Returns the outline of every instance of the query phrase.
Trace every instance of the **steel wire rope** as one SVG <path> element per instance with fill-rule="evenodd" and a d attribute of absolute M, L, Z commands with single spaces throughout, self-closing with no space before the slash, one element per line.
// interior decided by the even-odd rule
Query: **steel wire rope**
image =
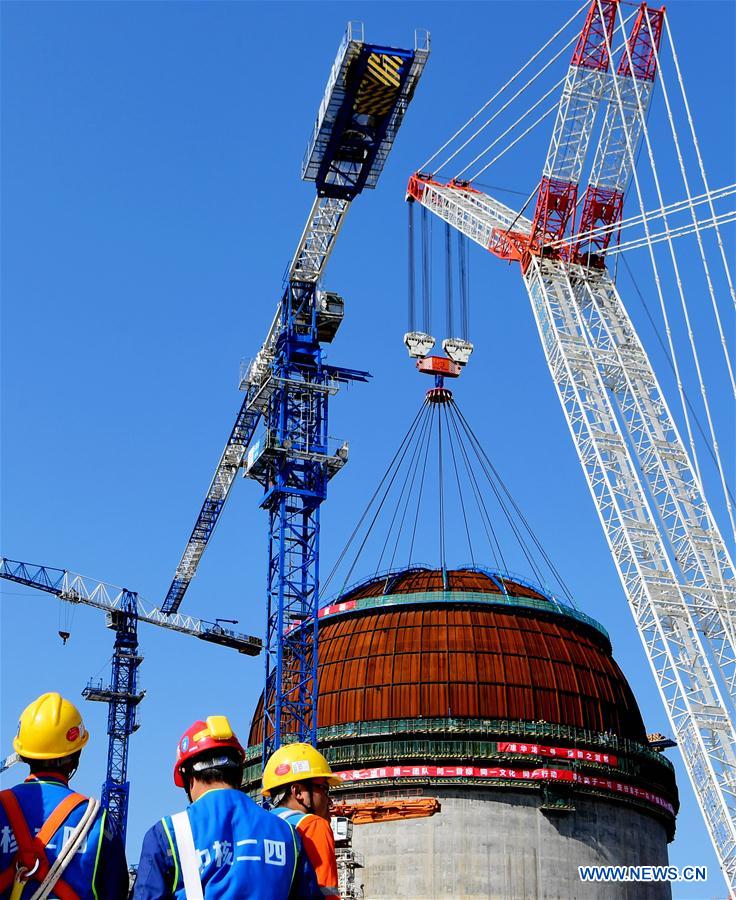
<path fill-rule="evenodd" d="M 423 316 L 423 331 L 427 334 L 431 334 L 431 304 L 432 284 L 431 245 L 432 221 L 426 208 L 422 206 L 421 218 L 422 266 L 422 294 Z"/>
<path fill-rule="evenodd" d="M 410 567 L 412 560 L 421 503 L 423 491 L 430 446 L 430 441 L 426 442 L 425 454 L 422 469 L 422 474 L 420 482 L 419 489 L 417 496 L 417 504 L 415 514 L 407 566 Z M 433 421 L 433 418 L 435 409 L 434 405 L 426 404 L 431 409 L 430 416 Z"/>
<path fill-rule="evenodd" d="M 408 329 L 411 333 L 416 330 L 416 287 L 415 264 L 414 204 L 413 202 L 408 202 L 408 292 L 407 296 L 408 306 Z"/>
<path fill-rule="evenodd" d="M 707 194 L 710 191 L 698 140 L 680 68 L 679 61 L 670 28 L 668 15 L 664 17 L 665 30 L 669 40 L 672 57 L 689 125 L 694 148 L 698 162 L 700 174 Z M 730 292 L 735 307 L 736 305 L 736 294 L 720 231 L 716 224 L 715 228 L 722 261 Z M 711 205 L 711 214 L 715 220 L 715 211 Z"/>
<path fill-rule="evenodd" d="M 412 497 L 412 493 L 417 474 L 419 467 L 417 458 L 417 464 L 414 468 L 410 485 L 406 495 L 406 500 L 397 532 L 397 534 L 388 568 L 390 573 L 393 568 L 396 555 L 400 542 L 406 516 Z M 426 415 L 422 421 L 424 429 L 420 435 L 417 444 L 418 453 L 420 453 L 426 437 L 427 430 L 429 423 L 429 417 Z"/>
<path fill-rule="evenodd" d="M 471 561 L 474 568 L 476 567 L 475 557 L 463 495 L 455 451 L 454 444 L 451 438 L 448 421 L 449 416 L 445 412 L 445 426 L 447 433 L 447 440 L 450 447 L 451 454 L 458 492 L 458 496 L 461 508 Z"/>
<path fill-rule="evenodd" d="M 715 455 L 727 512 L 734 538 L 736 538 L 736 522 L 726 485 L 726 479 L 712 417 L 708 394 L 703 377 L 699 354 L 696 347 L 688 306 L 680 274 L 680 269 L 669 232 L 669 224 L 666 213 L 662 216 L 667 236 L 667 242 L 677 287 L 677 291 L 685 323 L 709 430 Z M 639 86 L 636 78 L 632 79 L 639 115 L 642 120 L 642 130 L 660 208 L 664 211 L 664 200 L 645 115 L 643 111 Z M 702 487 L 702 478 L 696 445 L 693 438 L 691 448 L 695 469 L 701 493 L 704 497 Z M 624 47 L 631 73 L 635 71 L 630 47 L 627 42 Z M 682 403 L 684 415 L 687 416 L 687 408 L 683 399 Z M 654 38 L 650 31 L 650 42 L 654 47 Z M 660 83 L 664 82 L 663 74 L 660 68 Z M 692 430 L 688 418 L 688 428 L 691 436 Z M 718 560 L 718 555 L 714 544 L 713 551 Z M 616 75 L 613 83 L 618 84 Z M 720 573 L 721 566 L 717 564 Z M 650 28 L 648 16 L 647 22 Z"/>
<path fill-rule="evenodd" d="M 656 209 L 647 212 L 643 215 L 637 214 L 627 217 L 616 222 L 596 227 L 584 232 L 581 232 L 550 242 L 548 247 L 556 247 L 568 243 L 575 243 L 579 241 L 604 236 L 609 233 L 642 224 L 644 217 L 651 221 L 662 217 L 662 210 Z M 708 194 L 701 194 L 685 200 L 674 201 L 664 207 L 665 211 L 672 214 L 681 212 L 691 203 L 695 206 L 707 203 L 711 200 L 718 200 L 736 194 L 736 184 L 731 184 L 715 190 Z M 698 225 L 712 221 L 710 219 L 699 220 Z M 722 213 L 717 217 L 719 218 L 730 213 Z"/>
<path fill-rule="evenodd" d="M 448 418 L 454 429 L 464 462 L 475 501 L 479 512 L 481 523 L 485 532 L 496 569 L 500 571 L 507 571 L 508 567 L 499 541 L 482 497 L 482 493 L 479 486 L 461 434 L 455 417 L 450 416 Z"/>
<path fill-rule="evenodd" d="M 720 559 L 715 543 L 716 526 L 703 491 L 690 420 L 684 400 L 684 389 L 680 375 L 677 357 L 674 351 L 670 326 L 655 254 L 651 242 L 648 241 L 648 249 L 669 346 L 675 372 L 678 391 L 693 456 L 692 465 L 692 476 L 695 487 L 700 494 L 703 510 L 710 527 L 710 542 L 721 590 L 725 594 L 724 577 Z M 642 192 L 637 172 L 631 138 L 625 117 L 618 76 L 614 72 L 612 81 L 622 123 L 627 150 L 632 167 L 632 175 L 641 212 L 645 212 Z M 645 118 L 642 113 L 638 86 L 634 78 L 634 90 L 642 122 L 642 129 L 661 207 L 663 204 Z M 691 626 L 697 636 L 695 620 L 688 606 L 682 587 L 678 583 L 677 591 L 681 601 L 686 608 Z M 677 440 L 681 440 L 676 424 L 669 413 L 665 398 L 660 394 L 660 401 L 669 415 L 671 427 Z M 709 569 L 704 568 L 701 557 L 696 553 L 697 566 L 706 582 L 710 584 Z M 719 619 L 724 622 L 724 628 L 729 636 L 728 641 L 733 646 L 731 638 L 732 628 L 730 618 L 725 622 L 720 612 L 716 611 Z M 630 71 L 634 71 L 630 50 L 627 43 L 626 49 Z M 707 755 L 701 732 L 697 730 L 702 752 Z M 650 235 L 648 221 L 644 218 L 644 227 L 648 240 Z M 669 245 L 674 268 L 678 272 L 670 240 Z M 719 697 L 721 693 L 713 681 L 711 687 Z M 681 512 L 675 503 L 674 512 L 680 518 Z M 607 48 L 610 54 L 608 35 L 604 33 Z M 599 11 L 602 15 L 601 0 L 597 0 Z M 729 555 L 724 546 L 724 554 Z M 680 691 L 686 689 L 680 685 Z M 701 653 L 706 651 L 701 646 Z"/>
<path fill-rule="evenodd" d="M 322 592 L 326 591 L 328 585 L 330 584 L 342 562 L 349 550 L 351 545 L 377 497 L 385 481 L 388 477 L 405 444 L 410 438 L 417 422 L 425 411 L 425 403 L 422 403 L 417 413 L 382 478 L 369 501 L 353 531 L 343 548 L 338 558 L 325 581 L 321 586 Z"/>
<path fill-rule="evenodd" d="M 446 286 L 446 338 L 455 337 L 454 330 L 454 318 L 453 277 L 452 237 L 450 223 L 445 222 L 445 264 Z"/>
<path fill-rule="evenodd" d="M 408 449 L 411 444 L 411 439 L 406 445 L 388 484 L 371 522 L 367 529 L 359 548 L 347 573 L 341 589 L 340 594 L 342 595 L 356 565 L 380 514 L 384 504 L 388 496 L 394 481 L 399 472 L 404 458 Z M 416 435 L 412 434 L 412 438 Z"/>
<path fill-rule="evenodd" d="M 695 229 L 690 223 L 653 234 L 632 239 L 627 242 L 606 250 L 607 255 L 613 255 L 645 246 L 649 244 L 653 245 L 668 240 L 694 233 Z M 709 219 L 699 220 L 698 226 L 701 231 L 709 230 L 723 224 L 728 224 L 736 220 L 736 211 L 728 211 L 718 215 L 715 219 Z"/>
<path fill-rule="evenodd" d="M 474 443 L 474 437 L 456 404 L 453 403 L 454 409 L 470 440 L 470 444 L 492 490 L 498 504 L 505 517 L 528 564 L 541 584 L 544 584 L 544 577 L 520 532 L 501 495 L 499 490 L 484 464 L 482 457 Z"/>
<path fill-rule="evenodd" d="M 580 14 L 589 4 L 586 0 L 565 23 L 519 70 L 472 116 L 428 159 L 420 167 L 419 171 L 425 171 L 438 155 L 444 151 L 471 123 L 481 115 L 483 111 L 515 81 L 517 77 L 543 53 L 564 31 Z M 573 41 L 578 37 L 577 32 Z"/>
<path fill-rule="evenodd" d="M 641 303 L 651 327 L 663 353 L 664 357 L 670 368 L 674 373 L 674 367 L 667 348 L 662 338 L 656 323 L 649 309 L 645 299 L 635 279 L 625 255 L 619 257 L 627 271 L 633 287 Z M 686 391 L 685 398 L 694 420 L 699 433 L 712 460 L 716 464 L 715 456 L 701 423 Z M 736 500 L 729 487 L 729 492 L 732 502 L 736 504 Z"/>
<path fill-rule="evenodd" d="M 460 231 L 458 231 L 458 249 L 459 271 L 460 303 L 461 331 L 461 336 L 463 340 L 469 340 L 469 245 L 466 236 Z"/>
<path fill-rule="evenodd" d="M 445 520 L 444 487 L 443 456 L 442 427 L 442 405 L 440 405 L 437 416 L 438 471 L 439 515 L 439 539 L 440 561 L 444 582 L 446 570 Z"/>
<path fill-rule="evenodd" d="M 414 448 L 408 463 L 406 476 L 403 483 L 389 526 L 383 546 L 376 565 L 375 574 L 378 574 L 385 553 L 392 533 L 394 524 L 400 508 L 405 491 L 409 482 L 409 478 L 411 475 L 411 485 L 415 479 L 417 466 L 413 464 L 418 458 L 426 432 L 426 426 L 429 418 L 425 415 L 421 420 L 417 439 L 414 443 Z M 400 535 L 400 527 L 397 536 L 397 543 Z"/>
<path fill-rule="evenodd" d="M 480 169 L 469 179 L 471 182 L 488 170 L 494 164 L 501 158 L 553 112 L 557 110 L 559 104 L 556 102 L 550 107 L 529 126 L 519 135 L 512 141 L 489 162 Z M 487 149 L 491 149 L 490 145 Z"/>
<path fill-rule="evenodd" d="M 631 167 L 631 171 L 644 226 L 653 274 L 661 311 L 663 316 L 670 354 L 673 362 L 678 393 L 683 410 L 689 443 L 692 453 L 694 448 L 691 424 L 683 397 L 683 385 L 678 362 L 674 349 L 670 324 L 664 297 L 659 268 L 650 238 L 651 234 L 645 208 L 640 180 L 637 172 L 635 156 L 630 131 L 626 124 L 626 118 L 617 73 L 612 72 L 612 82 L 624 133 L 626 147 Z M 700 483 L 700 478 L 697 457 L 693 452 L 696 480 Z M 606 47 L 610 59 L 610 43 L 607 35 L 604 31 Z M 602 17 L 601 0 L 597 0 L 599 12 Z M 639 96 L 637 87 L 635 96 Z M 642 132 L 647 135 L 645 127 Z"/>
<path fill-rule="evenodd" d="M 489 466 L 502 489 L 513 506 L 520 520 L 567 599 L 573 607 L 577 609 L 573 596 L 561 574 L 546 551 L 543 545 L 532 528 L 514 497 L 490 459 L 475 433 L 460 409 L 456 408 L 457 413 L 464 424 L 477 449 Z"/>

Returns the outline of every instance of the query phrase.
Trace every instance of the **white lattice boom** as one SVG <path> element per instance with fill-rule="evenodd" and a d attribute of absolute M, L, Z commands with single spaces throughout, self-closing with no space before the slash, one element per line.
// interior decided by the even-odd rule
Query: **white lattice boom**
<path fill-rule="evenodd" d="M 546 359 L 605 534 L 709 832 L 731 892 L 736 896 L 736 629 L 736 579 L 731 558 L 649 360 L 605 264 L 605 252 L 621 218 L 624 191 L 631 176 L 656 73 L 656 55 L 665 11 L 641 8 L 614 73 L 609 71 L 609 53 L 617 3 L 593 0 L 567 76 L 531 221 L 464 182 L 439 183 L 428 174 L 415 173 L 406 194 L 497 257 L 519 261 Z M 598 106 L 606 106 L 583 203 L 580 235 L 571 239 L 579 183 L 597 112 Z"/>

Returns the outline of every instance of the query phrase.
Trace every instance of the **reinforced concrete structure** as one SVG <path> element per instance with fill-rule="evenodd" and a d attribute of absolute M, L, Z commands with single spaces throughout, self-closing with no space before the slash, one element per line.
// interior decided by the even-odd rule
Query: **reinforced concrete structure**
<path fill-rule="evenodd" d="M 344 781 L 334 792 L 337 813 L 353 819 L 352 847 L 364 866 L 350 871 L 351 896 L 431 898 L 669 898 L 667 883 L 580 883 L 578 865 L 667 865 L 667 844 L 674 834 L 678 798 L 672 764 L 649 746 L 636 699 L 613 657 L 608 635 L 600 624 L 523 580 L 480 569 L 445 570 L 414 568 L 369 579 L 321 609 L 319 625 L 319 746 Z M 259 704 L 251 729 L 246 786 L 255 791 L 259 783 L 263 719 Z"/>

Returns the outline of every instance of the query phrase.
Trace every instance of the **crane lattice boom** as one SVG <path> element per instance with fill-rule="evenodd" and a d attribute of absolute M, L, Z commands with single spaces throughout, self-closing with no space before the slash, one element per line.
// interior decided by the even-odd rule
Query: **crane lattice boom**
<path fill-rule="evenodd" d="M 608 70 L 618 0 L 593 0 L 566 79 L 531 221 L 465 182 L 441 183 L 429 173 L 414 173 L 406 194 L 499 258 L 519 261 L 548 366 L 617 569 L 729 887 L 736 892 L 736 733 L 733 714 L 736 707 L 736 581 L 733 563 L 651 365 L 604 261 L 621 222 L 625 189 L 632 174 L 656 73 L 665 10 L 642 5 L 614 72 Z M 605 111 L 588 184 L 582 197 L 580 233 L 573 238 L 580 180 L 597 113 L 602 105 Z"/>

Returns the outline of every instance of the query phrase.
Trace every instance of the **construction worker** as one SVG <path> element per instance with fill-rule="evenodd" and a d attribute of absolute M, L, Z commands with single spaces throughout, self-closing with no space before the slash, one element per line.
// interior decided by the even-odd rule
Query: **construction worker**
<path fill-rule="evenodd" d="M 30 774 L 22 784 L 0 792 L 0 898 L 56 897 L 61 900 L 122 899 L 128 897 L 129 879 L 122 840 L 106 826 L 106 814 L 96 799 L 90 799 L 69 789 L 68 783 L 78 768 L 81 751 L 90 739 L 78 709 L 57 693 L 44 693 L 22 712 L 13 746 L 22 761 L 30 766 Z"/>
<path fill-rule="evenodd" d="M 334 775 L 325 757 L 311 745 L 303 743 L 290 743 L 282 746 L 270 757 L 264 770 L 262 782 L 262 794 L 270 798 L 273 805 L 272 812 L 295 828 L 303 840 L 304 846 L 316 873 L 322 896 L 339 897 L 334 835 L 330 825 L 330 786 L 340 784 L 340 779 Z"/>
<path fill-rule="evenodd" d="M 134 890 L 134 900 L 225 898 L 258 898 L 262 900 L 321 897 L 314 871 L 295 831 L 284 822 L 278 821 L 241 791 L 245 753 L 226 716 L 210 716 L 204 721 L 197 721 L 183 734 L 178 744 L 174 773 L 174 783 L 185 790 L 190 803 L 185 811 L 161 819 L 145 834 Z"/>

